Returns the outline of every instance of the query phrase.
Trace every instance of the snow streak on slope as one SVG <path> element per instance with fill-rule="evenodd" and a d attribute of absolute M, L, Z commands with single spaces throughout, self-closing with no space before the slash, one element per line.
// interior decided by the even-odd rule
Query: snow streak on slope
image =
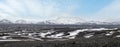
<path fill-rule="evenodd" d="M 70 35 L 67 36 L 75 36 L 80 32 L 82 32 L 87 30 L 89 29 L 81 29 L 83 30 L 78 30 L 70 32 L 69 31 Z"/>
<path fill-rule="evenodd" d="M 64 33 L 59 33 L 57 34 L 56 34 L 49 36 L 46 37 L 50 38 L 62 38 L 62 35 L 64 35 Z"/>
<path fill-rule="evenodd" d="M 83 37 L 88 38 L 89 38 L 95 35 L 88 34 Z"/>
<path fill-rule="evenodd" d="M 48 34 L 50 34 L 54 32 L 55 31 L 47 31 L 49 32 L 41 33 L 40 32 L 40 36 L 43 37 L 44 37 Z"/>

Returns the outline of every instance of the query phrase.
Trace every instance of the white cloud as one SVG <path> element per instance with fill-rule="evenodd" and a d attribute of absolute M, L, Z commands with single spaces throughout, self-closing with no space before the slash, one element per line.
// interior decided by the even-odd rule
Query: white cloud
<path fill-rule="evenodd" d="M 107 6 L 106 6 L 99 11 L 94 14 L 92 18 L 88 17 L 88 18 L 82 18 L 85 16 L 76 16 L 72 14 L 75 10 L 79 8 L 80 10 L 80 8 L 81 7 L 77 6 L 81 4 L 75 5 L 77 4 L 73 4 L 69 2 L 70 0 L 61 1 L 63 2 L 61 3 L 51 0 L 5 0 L 5 2 L 0 2 L 0 17 L 1 17 L 0 19 L 5 19 L 14 20 L 12 21 L 19 19 L 23 19 L 29 21 L 36 21 L 51 20 L 58 20 L 55 22 L 68 23 L 69 20 L 69 23 L 80 22 L 78 21 L 83 22 L 87 20 L 87 21 L 88 21 L 93 18 L 93 20 L 98 21 L 118 21 L 118 20 L 120 17 L 120 0 L 115 0 Z M 87 19 L 85 20 L 83 19 Z"/>
<path fill-rule="evenodd" d="M 5 0 L 5 2 L 0 3 L 0 14 L 1 18 L 3 18 L 13 20 L 22 19 L 32 21 L 36 20 L 39 21 L 45 20 L 49 20 L 57 18 L 61 17 L 60 18 L 64 19 L 63 23 L 65 20 L 66 19 L 72 21 L 73 20 L 74 22 L 74 19 L 77 19 L 73 17 L 73 15 L 71 14 L 77 7 L 78 9 L 77 5 L 69 3 L 69 1 L 70 0 L 66 0 L 68 3 L 67 3 L 63 1 L 63 3 L 66 3 L 64 5 L 60 3 L 56 2 L 52 0 Z M 60 7 L 64 6 L 63 7 L 63 8 Z M 81 18 L 77 18 L 78 19 L 79 19 Z M 70 19 L 72 18 L 72 20 Z"/>
<path fill-rule="evenodd" d="M 77 16 L 74 16 L 68 13 L 64 13 L 64 14 L 59 15 L 53 19 L 52 20 L 51 22 L 61 24 L 61 23 L 68 24 L 73 24 L 79 22 L 84 23 L 82 22 L 86 22 L 87 21 Z"/>

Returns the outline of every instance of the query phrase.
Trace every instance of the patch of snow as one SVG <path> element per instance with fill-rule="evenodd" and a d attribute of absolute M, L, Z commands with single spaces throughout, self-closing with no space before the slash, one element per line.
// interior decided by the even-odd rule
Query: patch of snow
<path fill-rule="evenodd" d="M 104 30 L 108 30 L 110 29 L 103 28 L 100 28 L 96 29 L 89 29 L 89 31 L 99 31 Z"/>
<path fill-rule="evenodd" d="M 115 36 L 118 37 L 120 37 L 120 35 Z"/>
<path fill-rule="evenodd" d="M 108 34 L 110 33 L 104 35 L 109 36 L 113 34 Z"/>
<path fill-rule="evenodd" d="M 77 35 L 81 32 L 87 31 L 89 29 L 79 29 L 81 30 L 76 30 L 68 33 L 71 35 L 64 36 L 65 38 L 74 39 L 76 36 Z"/>
<path fill-rule="evenodd" d="M 107 28 L 95 28 L 93 29 L 88 29 L 88 31 L 97 31 L 108 30 L 117 30 L 118 28 L 109 29 Z"/>
<path fill-rule="evenodd" d="M 119 28 L 114 28 L 114 30 L 117 30 Z"/>
<path fill-rule="evenodd" d="M 113 34 L 115 32 L 113 31 L 109 32 L 109 33 Z"/>
<path fill-rule="evenodd" d="M 36 40 L 44 41 L 40 38 L 30 37 L 29 37 L 30 38 Z"/>
<path fill-rule="evenodd" d="M 46 37 L 50 38 L 62 38 L 62 35 L 64 35 L 64 33 L 59 33 L 57 34 L 56 34 L 49 36 Z"/>
<path fill-rule="evenodd" d="M 68 36 L 74 36 L 78 35 L 79 32 L 83 32 L 89 30 L 87 29 L 81 29 L 83 30 L 78 30 L 71 32 L 69 32 L 70 35 Z"/>
<path fill-rule="evenodd" d="M 57 37 L 64 35 L 63 33 L 59 33 L 59 34 L 54 35 L 57 36 L 59 36 Z"/>
<path fill-rule="evenodd" d="M 45 33 L 40 33 L 40 36 L 43 37 L 44 37 L 48 34 L 50 34 L 54 32 L 55 31 L 49 31 Z"/>
<path fill-rule="evenodd" d="M 69 39 L 75 39 L 75 36 L 70 36 Z"/>
<path fill-rule="evenodd" d="M 112 35 L 114 32 L 112 31 L 106 34 L 104 35 L 108 36 Z"/>
<path fill-rule="evenodd" d="M 88 38 L 89 38 L 95 35 L 88 34 L 83 37 Z"/>
<path fill-rule="evenodd" d="M 10 38 L 10 36 L 4 36 L 1 38 L 6 39 Z"/>

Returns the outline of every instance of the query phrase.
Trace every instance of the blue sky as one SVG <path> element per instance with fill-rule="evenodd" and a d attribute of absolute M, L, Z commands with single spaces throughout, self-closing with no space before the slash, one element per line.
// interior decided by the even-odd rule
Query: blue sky
<path fill-rule="evenodd" d="M 80 19 L 88 21 L 89 20 L 104 21 L 118 21 L 116 20 L 120 18 L 120 0 L 0 0 L 0 15 L 1 19 L 6 19 L 15 20 L 22 19 L 32 21 L 36 21 L 51 20 L 59 18 L 60 20 L 60 18 L 66 20 L 72 19 L 72 20 L 76 19 Z"/>
<path fill-rule="evenodd" d="M 77 9 L 80 11 L 79 13 L 83 14 L 81 13 L 86 14 L 94 13 L 98 11 L 111 3 L 113 0 L 83 0 L 79 2 L 81 3 L 78 5 L 81 5 L 81 9 Z"/>

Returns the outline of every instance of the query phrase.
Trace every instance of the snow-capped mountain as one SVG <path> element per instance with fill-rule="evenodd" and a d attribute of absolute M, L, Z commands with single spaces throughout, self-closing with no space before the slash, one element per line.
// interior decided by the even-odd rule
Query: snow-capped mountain
<path fill-rule="evenodd" d="M 119 22 L 114 22 L 102 21 L 89 20 L 85 20 L 80 18 L 74 17 L 60 17 L 53 19 L 40 22 L 38 23 L 41 24 L 39 23 L 44 24 L 69 24 L 82 25 L 116 25 L 120 24 Z"/>
<path fill-rule="evenodd" d="M 55 24 L 55 23 L 48 21 L 43 21 L 41 22 L 36 23 L 38 24 Z"/>
<path fill-rule="evenodd" d="M 25 20 L 18 20 L 14 21 L 16 22 L 5 19 L 0 20 L 0 23 L 3 24 L 13 24 L 11 23 L 20 24 L 32 24 L 30 23 L 39 24 L 51 24 L 49 25 L 54 24 L 67 24 L 80 25 L 120 25 L 120 23 L 118 22 L 108 22 L 94 21 L 83 20 L 79 18 L 74 19 L 76 18 L 57 18 L 55 19 L 42 21 L 39 21 L 35 23 L 33 20 L 33 22 L 29 22 Z"/>
<path fill-rule="evenodd" d="M 6 19 L 2 19 L 1 21 L 0 19 L 0 24 L 11 24 L 12 22 Z"/>
<path fill-rule="evenodd" d="M 82 22 L 84 23 L 78 22 L 74 24 L 78 25 L 120 25 L 120 23 L 118 22 L 107 22 L 95 21 L 88 21 L 86 22 Z"/>
<path fill-rule="evenodd" d="M 49 21 L 44 21 L 36 23 L 38 24 L 66 24 L 79 25 L 120 25 L 120 23 L 118 22 L 106 22 L 94 21 L 80 22 L 82 21 L 69 21 L 68 19 L 68 23 L 66 20 L 66 22 L 62 21 L 63 22 L 55 20 L 51 20 Z M 73 22 L 73 23 L 72 24 L 72 22 Z"/>
<path fill-rule="evenodd" d="M 28 23 L 24 20 L 16 20 L 15 23 L 20 24 L 25 24 Z"/>
<path fill-rule="evenodd" d="M 43 24 L 72 24 L 79 23 L 77 22 L 84 23 L 88 21 L 78 18 L 74 17 L 63 17 L 65 18 L 58 17 L 60 18 L 56 18 L 51 20 L 41 21 L 43 22 L 38 22 L 40 25 L 40 23 Z"/>
<path fill-rule="evenodd" d="M 115 22 L 117 21 L 114 22 L 110 22 L 110 24 L 116 25 L 120 25 L 120 22 L 119 21 Z"/>

